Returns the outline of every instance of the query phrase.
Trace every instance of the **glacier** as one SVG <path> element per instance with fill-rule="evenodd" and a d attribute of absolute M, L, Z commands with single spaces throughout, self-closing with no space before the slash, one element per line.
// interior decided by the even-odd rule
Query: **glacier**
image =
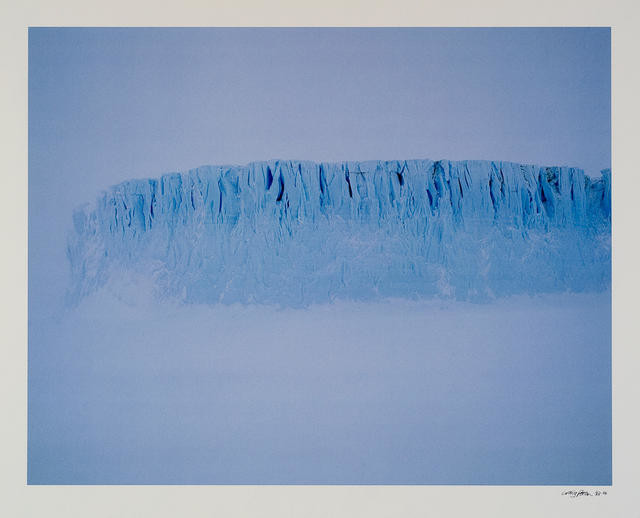
<path fill-rule="evenodd" d="M 603 170 L 599 179 L 589 178 L 581 169 L 569 167 L 545 167 L 497 161 L 423 160 L 322 163 L 282 160 L 256 162 L 243 166 L 204 166 L 184 172 L 163 175 L 158 179 L 130 180 L 107 189 L 94 202 L 75 209 L 66 251 L 71 270 L 70 305 L 119 278 L 132 274 L 150 279 L 156 296 L 192 303 L 261 303 L 300 307 L 339 299 L 360 300 L 435 297 L 480 301 L 516 294 L 603 291 L 611 284 L 611 170 Z"/>

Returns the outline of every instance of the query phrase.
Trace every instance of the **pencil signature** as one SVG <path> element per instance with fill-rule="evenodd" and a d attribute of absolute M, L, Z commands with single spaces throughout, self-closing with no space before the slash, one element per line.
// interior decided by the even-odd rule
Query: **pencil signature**
<path fill-rule="evenodd" d="M 585 496 L 600 496 L 607 495 L 607 491 L 594 490 L 596 491 L 591 492 L 584 490 L 578 490 L 580 491 L 573 490 L 563 491 L 562 494 L 564 496 L 568 496 L 571 498 L 575 498 Z"/>

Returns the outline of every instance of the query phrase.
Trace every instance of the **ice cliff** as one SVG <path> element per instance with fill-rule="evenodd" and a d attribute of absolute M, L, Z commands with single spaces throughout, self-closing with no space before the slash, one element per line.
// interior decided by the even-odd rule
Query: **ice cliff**
<path fill-rule="evenodd" d="M 577 168 L 529 166 L 506 162 L 411 160 L 331 163 L 288 161 L 255 162 L 245 166 L 208 166 L 151 179 L 127 181 L 111 188 L 92 204 L 76 209 L 67 249 L 72 279 L 70 301 L 77 301 L 126 271 L 151 277 L 158 295 L 176 297 L 188 302 L 254 302 L 301 305 L 340 298 L 363 299 L 386 297 L 446 296 L 477 301 L 507 294 L 599 290 L 610 286 L 611 251 L 610 246 L 610 170 L 604 170 L 599 180 L 592 180 Z"/>

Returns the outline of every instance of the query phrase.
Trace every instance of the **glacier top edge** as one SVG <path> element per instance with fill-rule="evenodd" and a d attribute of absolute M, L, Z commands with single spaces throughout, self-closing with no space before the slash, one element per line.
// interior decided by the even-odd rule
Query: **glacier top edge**
<path fill-rule="evenodd" d="M 103 188 L 99 191 L 99 195 L 104 195 L 132 182 L 142 182 L 165 179 L 177 175 L 193 175 L 203 171 L 248 171 L 252 169 L 263 167 L 276 167 L 280 164 L 288 164 L 292 166 L 302 165 L 309 167 L 339 168 L 346 167 L 351 172 L 373 172 L 379 166 L 402 168 L 407 165 L 421 166 L 438 164 L 459 167 L 468 166 L 471 173 L 478 170 L 478 166 L 494 166 L 500 168 L 510 168 L 523 167 L 535 170 L 555 170 L 574 171 L 582 176 L 591 183 L 601 182 L 607 175 L 611 176 L 611 168 L 602 169 L 599 176 L 592 177 L 586 174 L 583 168 L 564 165 L 544 165 L 501 160 L 489 160 L 473 159 L 455 160 L 422 158 L 377 160 L 373 159 L 365 160 L 319 161 L 296 159 L 270 158 L 272 159 L 250 161 L 244 164 L 204 164 L 186 169 L 181 169 L 125 180 Z M 83 204 L 79 209 L 87 205 Z"/>

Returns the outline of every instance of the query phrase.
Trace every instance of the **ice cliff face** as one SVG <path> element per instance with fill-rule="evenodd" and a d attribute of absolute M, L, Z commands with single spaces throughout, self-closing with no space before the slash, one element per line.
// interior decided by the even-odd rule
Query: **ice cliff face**
<path fill-rule="evenodd" d="M 366 299 L 381 297 L 449 296 L 464 299 L 481 299 L 510 294 L 603 289 L 610 285 L 610 170 L 593 182 L 580 169 L 530 166 L 502 162 L 413 160 L 409 161 L 322 163 L 287 161 L 258 162 L 243 166 L 209 166 L 148 180 L 132 180 L 113 187 L 90 206 L 79 208 L 73 215 L 74 228 L 67 249 L 72 271 L 71 301 L 77 301 L 127 270 L 151 276 L 159 295 L 178 297 L 188 302 L 258 302 L 301 305 L 337 298 Z"/>

